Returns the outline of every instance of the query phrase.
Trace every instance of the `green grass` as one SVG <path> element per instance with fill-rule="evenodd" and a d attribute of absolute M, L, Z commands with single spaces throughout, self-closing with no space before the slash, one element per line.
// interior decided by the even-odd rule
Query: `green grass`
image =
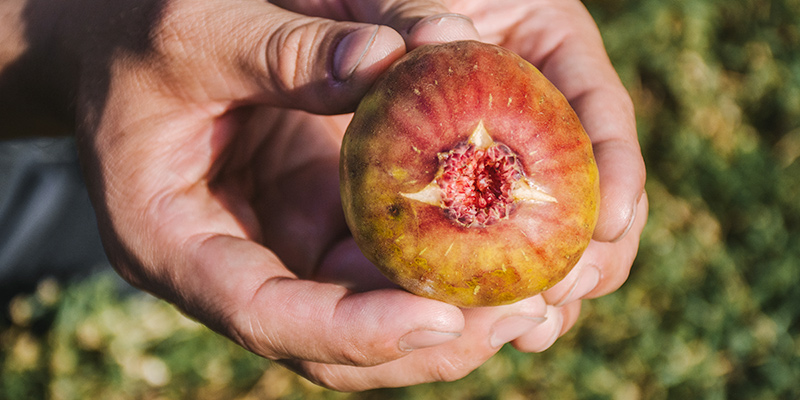
<path fill-rule="evenodd" d="M 0 398 L 106 399 L 261 398 L 272 399 L 339 398 L 370 399 L 800 399 L 800 43 L 800 0 L 638 0 L 593 0 L 586 3 L 599 22 L 610 56 L 636 103 L 639 134 L 647 164 L 651 214 L 630 279 L 617 293 L 585 303 L 579 324 L 543 354 L 521 354 L 508 347 L 469 376 L 457 382 L 351 394 L 336 393 L 316 387 L 280 367 L 248 353 L 179 314 L 171 306 L 142 294 L 117 295 L 115 279 L 106 273 L 64 287 L 50 280 L 42 282 L 35 293 L 15 297 L 9 305 L 10 320 L 0 330 Z"/>

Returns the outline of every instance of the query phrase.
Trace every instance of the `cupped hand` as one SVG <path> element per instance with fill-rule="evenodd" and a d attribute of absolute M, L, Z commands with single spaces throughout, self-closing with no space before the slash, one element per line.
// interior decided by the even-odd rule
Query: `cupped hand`
<path fill-rule="evenodd" d="M 315 382 L 341 391 L 459 379 L 483 363 L 508 341 L 523 351 L 543 351 L 578 318 L 579 298 L 613 292 L 626 278 L 646 215 L 646 201 L 642 194 L 644 174 L 635 134 L 630 101 L 605 56 L 596 28 L 579 2 L 509 2 L 505 6 L 530 18 L 512 22 L 481 0 L 459 2 L 370 0 L 193 2 L 151 0 L 76 7 L 60 27 L 76 51 L 78 137 L 82 161 L 109 257 L 121 275 L 136 285 L 176 304 L 185 312 L 257 354 L 279 361 Z M 574 273 L 550 292 L 508 306 L 465 310 L 394 289 L 358 252 L 344 225 L 338 193 L 338 148 L 346 118 L 316 116 L 350 111 L 378 75 L 408 49 L 429 42 L 479 38 L 470 20 L 449 12 L 471 15 L 485 40 L 501 43 L 533 61 L 571 99 L 593 140 L 601 173 L 602 211 L 596 237 Z M 582 282 L 593 266 L 598 272 L 598 284 L 579 296 L 568 281 Z M 555 13 L 560 22 L 541 17 L 541 13 Z"/>

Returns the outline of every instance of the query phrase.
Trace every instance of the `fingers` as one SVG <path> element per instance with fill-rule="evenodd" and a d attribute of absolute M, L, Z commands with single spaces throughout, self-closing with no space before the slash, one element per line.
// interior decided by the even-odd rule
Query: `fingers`
<path fill-rule="evenodd" d="M 457 40 L 479 40 L 479 35 L 471 20 L 466 16 L 450 12 L 441 1 L 429 0 L 326 0 L 313 2 L 301 1 L 278 0 L 272 2 L 284 8 L 303 14 L 340 20 L 350 20 L 390 26 L 404 37 L 408 51 L 425 43 L 439 43 Z"/>
<path fill-rule="evenodd" d="M 365 0 L 344 0 L 351 5 L 351 9 L 360 10 L 357 18 L 391 26 L 405 38 L 407 49 L 411 50 L 423 44 L 448 42 L 458 40 L 479 40 L 479 35 L 471 20 L 464 15 L 450 12 L 440 0 L 385 0 L 381 1 Z"/>
<path fill-rule="evenodd" d="M 645 168 L 638 142 L 632 101 L 606 55 L 600 34 L 591 16 L 580 1 L 548 1 L 548 6 L 521 22 L 519 32 L 508 44 L 534 63 L 559 89 L 571 103 L 592 141 L 600 175 L 600 189 L 601 193 L 600 214 L 593 238 L 598 241 L 611 242 L 620 240 L 630 229 L 633 220 L 635 207 L 644 188 Z"/>
<path fill-rule="evenodd" d="M 643 193 L 634 213 L 634 221 L 628 233 L 616 242 L 606 242 L 592 241 L 578 264 L 585 265 L 594 265 L 600 270 L 601 278 L 597 286 L 581 298 L 596 298 L 613 292 L 620 288 L 627 279 L 638 250 L 641 234 L 647 221 L 649 205 L 647 195 Z"/>
<path fill-rule="evenodd" d="M 437 381 L 452 381 L 462 378 L 481 365 L 492 356 L 506 343 L 517 339 L 544 323 L 547 307 L 540 295 L 506 306 L 469 309 L 464 309 L 465 325 L 459 338 L 436 346 L 413 351 L 404 357 L 390 362 L 366 368 L 341 365 L 333 365 L 308 362 L 288 362 L 289 366 L 313 381 L 330 388 L 345 391 L 364 390 L 377 387 L 397 387 Z"/>
<path fill-rule="evenodd" d="M 512 344 L 517 350 L 525 352 L 543 352 L 552 346 L 558 338 L 567 332 L 576 322 L 580 312 L 580 302 L 574 302 L 561 307 L 547 305 L 546 319 L 542 324 L 526 332 L 513 341 Z"/>
<path fill-rule="evenodd" d="M 637 253 L 640 235 L 647 221 L 648 205 L 647 195 L 643 194 L 636 208 L 633 222 L 628 233 L 621 240 L 614 242 L 608 242 L 592 241 L 582 256 L 579 262 L 565 278 L 543 294 L 547 302 L 557 307 L 562 307 L 582 299 L 594 298 L 611 293 L 619 288 L 629 276 L 630 268 Z"/>
<path fill-rule="evenodd" d="M 600 268 L 592 263 L 585 262 L 583 263 L 579 262 L 565 278 L 550 289 L 544 292 L 543 295 L 547 302 L 553 306 L 560 307 L 581 299 L 594 290 L 600 284 L 603 274 Z"/>
<path fill-rule="evenodd" d="M 573 105 L 581 118 L 585 128 L 592 139 L 595 158 L 598 166 L 600 183 L 600 214 L 593 238 L 598 241 L 613 242 L 620 240 L 629 232 L 636 217 L 637 205 L 642 195 L 646 176 L 644 163 L 636 135 L 635 122 L 629 96 L 619 89 L 609 89 L 597 88 L 573 100 Z"/>
<path fill-rule="evenodd" d="M 601 197 L 599 217 L 594 236 L 595 240 L 609 242 L 620 240 L 629 231 L 635 215 L 636 205 L 642 193 L 646 176 L 644 163 L 636 134 L 635 119 L 630 98 L 615 76 L 611 82 L 615 82 L 613 86 L 590 86 L 582 92 L 571 94 L 565 93 L 575 109 L 592 141 L 599 172 Z"/>
<path fill-rule="evenodd" d="M 547 1 L 533 13 L 517 13 L 513 11 L 491 11 L 496 14 L 503 12 L 516 28 L 510 31 L 501 29 L 495 22 L 496 18 L 475 16 L 477 24 L 487 38 L 498 41 L 531 61 L 552 81 L 571 103 L 592 141 L 599 171 L 601 199 L 599 220 L 592 241 L 571 273 L 554 287 L 542 294 L 548 304 L 546 321 L 511 343 L 521 351 L 537 352 L 546 349 L 575 323 L 580 309 L 580 299 L 597 297 L 615 291 L 627 278 L 638 248 L 639 238 L 647 218 L 647 198 L 644 194 L 645 168 L 638 143 L 632 102 L 605 53 L 601 37 L 590 15 L 579 1 Z"/>
<path fill-rule="evenodd" d="M 442 13 L 428 16 L 417 21 L 407 30 L 401 31 L 404 35 L 409 50 L 413 49 L 422 45 L 427 44 L 443 43 L 460 40 L 479 40 L 480 37 L 471 20 L 467 17 L 463 15 L 454 13 Z"/>

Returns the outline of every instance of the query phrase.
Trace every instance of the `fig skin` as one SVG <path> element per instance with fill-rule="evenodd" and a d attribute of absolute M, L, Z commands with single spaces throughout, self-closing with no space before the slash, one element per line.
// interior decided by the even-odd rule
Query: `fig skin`
<path fill-rule="evenodd" d="M 412 293 L 463 307 L 493 306 L 512 303 L 537 294 L 555 285 L 574 267 L 590 241 L 597 220 L 599 200 L 598 174 L 590 141 L 569 102 L 534 66 L 507 49 L 473 40 L 418 47 L 393 64 L 361 101 L 344 136 L 340 162 L 340 189 L 346 221 L 360 250 L 390 279 Z M 409 198 L 405 194 L 419 192 L 436 178 L 440 156 L 467 140 L 481 123 L 495 142 L 503 143 L 517 155 L 526 178 L 556 201 L 516 201 L 509 216 L 487 226 L 464 226 L 448 218 L 442 208 Z"/>

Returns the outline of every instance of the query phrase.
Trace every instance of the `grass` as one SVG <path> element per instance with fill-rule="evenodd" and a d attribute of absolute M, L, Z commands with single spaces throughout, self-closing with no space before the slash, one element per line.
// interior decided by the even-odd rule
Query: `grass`
<path fill-rule="evenodd" d="M 117 278 L 109 273 L 65 285 L 49 279 L 41 282 L 35 292 L 16 296 L 8 305 L 8 317 L 0 332 L 0 398 L 105 399 L 306 399 L 550 399 L 800 399 L 800 185 L 800 0 L 638 0 L 587 0 L 587 4 L 600 26 L 611 58 L 636 103 L 639 134 L 647 166 L 651 214 L 630 279 L 617 293 L 586 303 L 579 324 L 543 354 L 521 354 L 508 347 L 469 376 L 457 382 L 345 394 L 320 389 L 280 367 L 248 353 L 179 314 L 171 306 L 143 294 L 119 294 Z"/>

